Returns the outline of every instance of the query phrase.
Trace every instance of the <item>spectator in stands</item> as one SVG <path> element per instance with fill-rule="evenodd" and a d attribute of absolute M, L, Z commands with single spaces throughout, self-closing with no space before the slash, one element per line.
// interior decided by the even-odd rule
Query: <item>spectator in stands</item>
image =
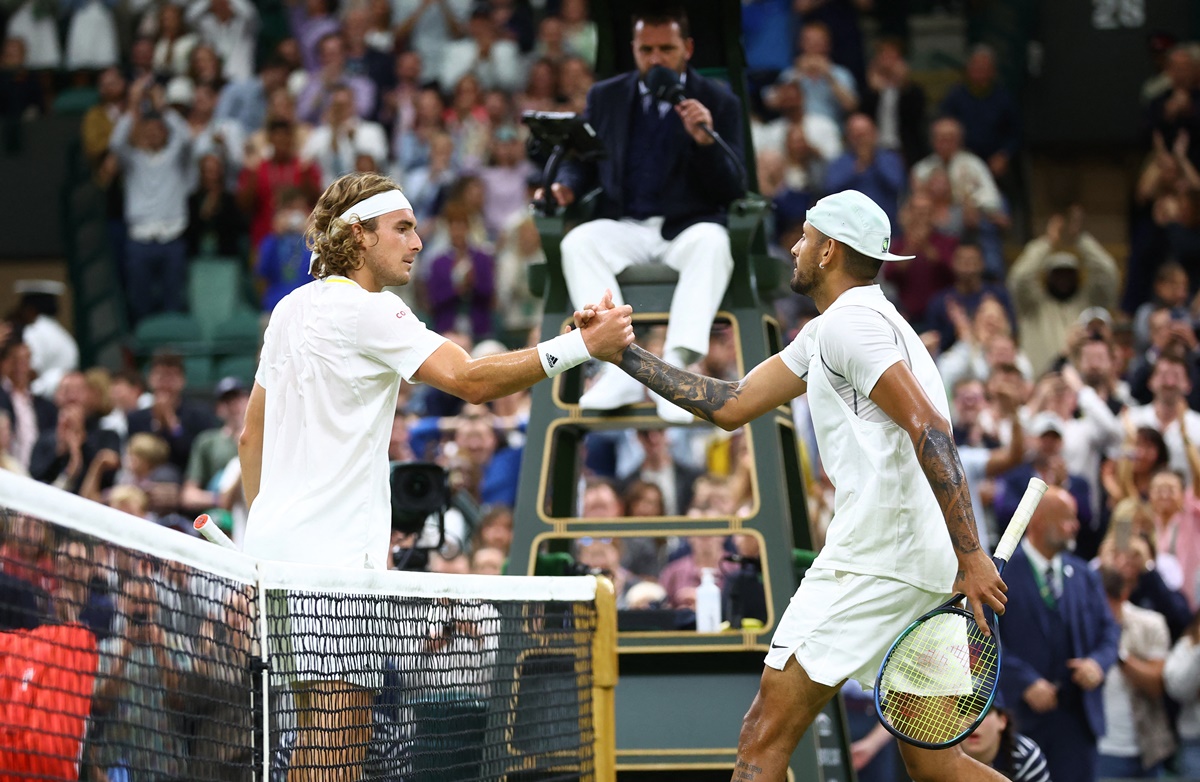
<path fill-rule="evenodd" d="M 1150 343 L 1144 350 L 1135 352 L 1127 372 L 1131 394 L 1138 402 L 1147 403 L 1152 397 L 1149 381 L 1159 357 L 1168 353 L 1188 363 L 1188 374 L 1194 381 L 1194 374 L 1189 357 L 1196 344 L 1196 338 L 1188 317 L 1174 317 L 1169 309 L 1162 307 L 1152 310 L 1147 318 L 1147 329 Z"/>
<path fill-rule="evenodd" d="M 1097 739 L 1106 732 L 1102 688 L 1106 672 L 1117 662 L 1120 632 L 1109 611 L 1102 585 L 1086 563 L 1068 551 L 1078 528 L 1075 499 L 1064 489 L 1052 484 L 1041 501 L 1023 539 L 1005 571 L 1009 599 L 1005 620 L 1009 626 L 1023 628 L 1023 632 L 1006 635 L 1004 673 L 999 685 L 1006 703 L 1011 703 L 1022 730 L 1040 746 L 1046 754 L 1051 778 L 1058 782 L 1091 782 L 1096 779 Z"/>
<path fill-rule="evenodd" d="M 516 43 L 500 37 L 492 18 L 491 9 L 486 6 L 476 6 L 472 11 L 467 26 L 466 36 L 447 44 L 442 52 L 438 79 L 443 91 L 449 93 L 467 73 L 473 74 L 485 90 L 496 88 L 515 93 L 522 85 L 525 74 L 520 51 Z"/>
<path fill-rule="evenodd" d="M 594 83 L 594 75 L 590 65 L 580 57 L 574 56 L 568 56 L 559 63 L 559 75 L 560 91 L 563 97 L 561 110 L 582 113 L 586 108 L 587 95 Z"/>
<path fill-rule="evenodd" d="M 419 54 L 410 50 L 395 55 L 392 75 L 388 82 L 391 86 L 380 94 L 376 118 L 389 132 L 389 138 L 395 143 L 403 132 L 411 130 L 415 124 L 417 116 L 417 102 L 422 90 L 422 84 L 420 80 L 422 65 Z M 435 115 L 440 119 L 442 109 L 440 105 Z"/>
<path fill-rule="evenodd" d="M 188 129 L 182 118 L 171 109 L 163 113 L 164 99 L 161 89 L 142 78 L 131 87 L 129 108 L 114 129 L 110 143 L 125 175 L 125 216 L 129 232 L 125 262 L 128 304 L 135 321 L 162 311 L 181 312 L 185 309 L 186 275 L 186 245 L 183 235 L 187 225 L 187 198 L 190 155 Z"/>
<path fill-rule="evenodd" d="M 559 10 L 559 15 L 562 21 L 564 37 L 567 49 L 584 60 L 590 66 L 595 64 L 597 51 L 598 39 L 596 23 L 589 18 L 589 7 L 588 0 L 563 0 Z"/>
<path fill-rule="evenodd" d="M 468 73 L 462 77 L 454 87 L 449 106 L 444 114 L 445 127 L 455 141 L 455 162 L 463 170 L 474 170 L 483 163 L 490 140 L 490 123 L 479 80 L 474 74 Z"/>
<path fill-rule="evenodd" d="M 694 482 L 702 475 L 700 471 L 678 463 L 673 456 L 666 431 L 661 429 L 640 429 L 637 433 L 637 441 L 643 456 L 633 473 L 636 479 L 657 485 L 662 492 L 665 515 L 683 515 L 692 503 Z"/>
<path fill-rule="evenodd" d="M 1197 523 L 1200 505 L 1193 490 L 1185 488 L 1182 476 L 1168 469 L 1161 469 L 1150 479 L 1149 500 L 1153 525 L 1153 539 L 1156 545 L 1156 568 L 1168 588 L 1182 593 L 1193 612 L 1200 606 L 1200 582 L 1196 581 L 1200 568 L 1200 528 Z"/>
<path fill-rule="evenodd" d="M 895 224 L 899 209 L 900 196 L 906 185 L 906 170 L 900 154 L 884 148 L 879 143 L 878 132 L 873 120 L 867 114 L 855 113 L 846 120 L 845 133 L 847 151 L 830 163 L 824 179 L 825 192 L 838 192 L 848 189 L 858 190 L 869 197 L 884 209 L 891 222 Z"/>
<path fill-rule="evenodd" d="M 311 124 L 297 120 L 295 100 L 287 86 L 281 86 L 268 93 L 266 123 L 251 134 L 248 140 L 244 164 L 245 168 L 256 169 L 263 160 L 273 155 L 275 146 L 270 142 L 270 130 L 272 123 L 281 120 L 291 125 L 293 129 L 293 150 L 298 150 L 303 148 L 313 128 Z"/>
<path fill-rule="evenodd" d="M 830 57 L 833 44 L 829 28 L 823 22 L 811 22 L 803 25 L 800 31 L 798 53 L 792 66 L 779 75 L 778 82 L 793 81 L 800 85 L 804 95 L 807 111 L 829 118 L 841 126 L 844 118 L 858 107 L 858 91 L 854 75 L 846 67 L 834 63 Z"/>
<path fill-rule="evenodd" d="M 372 117 L 376 101 L 376 85 L 366 76 L 353 74 L 346 70 L 345 44 L 339 34 L 330 33 L 321 38 L 318 47 L 320 68 L 312 72 L 297 100 L 298 115 L 303 120 L 314 123 L 321 121 L 322 114 L 327 108 L 335 90 L 347 86 L 353 93 L 354 113 L 360 117 Z"/>
<path fill-rule="evenodd" d="M 0 532 L 4 533 L 0 547 L 0 631 L 32 629 L 42 625 L 49 613 L 50 599 L 48 589 L 52 586 L 48 577 L 54 568 L 44 560 L 47 529 L 43 522 L 29 516 L 16 512 L 4 514 L 0 519 Z"/>
<path fill-rule="evenodd" d="M 500 551 L 507 557 L 512 541 L 513 518 L 511 508 L 507 506 L 500 505 L 490 507 L 485 510 L 477 525 L 475 548 L 493 548 Z"/>
<path fill-rule="evenodd" d="M 193 441 L 200 432 L 217 427 L 220 423 L 207 408 L 187 400 L 182 396 L 186 385 L 186 376 L 182 358 L 175 353 L 161 352 L 152 357 L 147 381 L 154 400 L 149 407 L 128 414 L 129 431 L 131 435 L 141 432 L 150 432 L 164 438 L 170 446 L 170 462 L 181 472 L 186 469 Z"/>
<path fill-rule="evenodd" d="M 999 771 L 1014 782 L 1052 782 L 1046 758 L 1041 748 L 1029 737 L 1018 732 L 1016 722 L 1010 709 L 1003 706 L 1003 699 L 998 696 L 981 723 L 962 745 L 964 752 L 971 757 Z"/>
<path fill-rule="evenodd" d="M 37 76 L 29 71 L 27 62 L 25 41 L 21 38 L 11 37 L 5 39 L 0 50 L 0 108 L 6 121 L 12 123 L 28 120 L 38 116 L 46 110 L 47 99 Z"/>
<path fill-rule="evenodd" d="M 208 43 L 199 43 L 192 51 L 189 61 L 189 68 L 184 80 L 190 80 L 192 86 L 207 85 L 219 94 L 228 80 L 223 74 L 221 68 L 221 60 L 215 48 Z"/>
<path fill-rule="evenodd" d="M 1140 352 L 1146 351 L 1151 347 L 1150 318 L 1152 313 L 1160 309 L 1168 310 L 1170 320 L 1186 324 L 1190 323 L 1191 315 L 1188 305 L 1190 286 L 1188 274 L 1185 268 L 1176 261 L 1166 261 L 1154 272 L 1152 299 L 1141 304 L 1137 309 L 1134 316 L 1134 349 Z"/>
<path fill-rule="evenodd" d="M 970 379 L 962 380 L 954 389 L 953 399 L 956 416 L 955 437 L 971 497 L 981 547 L 988 551 L 995 547 L 991 542 L 998 540 L 998 531 L 993 504 L 997 491 L 996 480 L 1021 464 L 1025 452 L 1024 431 L 1019 412 L 1024 385 L 1019 379 L 1002 374 L 993 385 L 993 405 L 998 414 L 997 427 L 1008 427 L 1007 442 L 1003 445 L 991 438 L 985 439 L 978 423 L 979 414 L 986 391 L 981 381 Z M 965 436 L 959 443 L 959 431 Z"/>
<path fill-rule="evenodd" d="M 442 217 L 449 233 L 449 248 L 431 261 L 427 286 L 427 294 L 434 328 L 442 332 L 453 329 L 466 332 L 477 340 L 489 335 L 492 330 L 492 312 L 495 294 L 495 263 L 493 257 L 471 241 L 469 215 L 464 205 L 454 202 L 447 205 Z"/>
<path fill-rule="evenodd" d="M 93 402 L 86 380 L 80 371 L 72 371 L 63 376 L 55 395 L 58 417 L 55 425 L 43 431 L 34 447 L 30 460 L 29 470 L 32 477 L 71 492 L 78 492 L 94 459 L 105 449 L 114 450 L 119 448 L 119 438 L 113 433 L 99 428 L 99 420 L 91 406 Z M 111 474 L 104 474 L 104 485 L 111 485 Z"/>
<path fill-rule="evenodd" d="M 1112 310 L 1116 308 L 1119 273 L 1115 260 L 1091 234 L 1084 230 L 1082 208 L 1074 207 L 1065 214 L 1055 214 L 1048 220 L 1045 233 L 1028 244 L 1009 272 L 1008 285 L 1013 294 L 1021 327 L 1021 346 L 1032 362 L 1036 372 L 1044 371 L 1065 351 L 1068 325 L 1077 321 L 1080 314 L 1090 307 L 1101 307 Z"/>
<path fill-rule="evenodd" d="M 355 93 L 348 85 L 337 85 L 330 90 L 321 123 L 314 128 L 300 154 L 302 160 L 315 162 L 323 175 L 323 185 L 327 186 L 342 175 L 354 171 L 358 155 L 367 154 L 377 161 L 387 160 L 388 152 L 387 139 L 382 126 L 372 121 L 365 120 L 355 113 Z"/>
<path fill-rule="evenodd" d="M 427 571 L 433 573 L 465 575 L 470 573 L 470 562 L 466 554 L 458 553 L 447 557 L 438 551 L 431 551 L 429 557 Z"/>
<path fill-rule="evenodd" d="M 488 164 L 477 173 L 483 183 L 485 191 L 484 219 L 490 236 L 498 236 L 511 217 L 520 212 L 525 212 L 529 198 L 529 179 L 537 171 L 525 157 L 525 146 L 516 128 L 510 125 L 500 125 L 493 131 Z"/>
<path fill-rule="evenodd" d="M 1194 138 L 1200 138 L 1200 82 L 1198 78 L 1200 64 L 1190 44 L 1183 43 L 1176 46 L 1168 53 L 1165 71 L 1170 86 L 1157 97 L 1150 101 L 1146 108 L 1145 123 L 1148 135 L 1159 132 L 1168 147 L 1174 144 L 1177 134 L 1183 132 Z M 1200 166 L 1199 150 L 1192 150 L 1190 156 L 1193 163 Z"/>
<path fill-rule="evenodd" d="M 990 297 L 1000 303 L 1008 315 L 1010 332 L 1015 331 L 1016 315 L 1008 290 L 1003 284 L 984 280 L 984 259 L 981 250 L 977 244 L 968 241 L 957 244 L 951 257 L 952 286 L 941 291 L 932 297 L 926 311 L 927 327 L 938 332 L 942 351 L 953 345 L 957 338 L 957 330 L 950 314 L 956 307 L 968 319 L 973 318 L 983 300 Z M 935 223 L 932 230 L 941 233 Z M 925 190 L 920 193 L 927 196 L 929 191 Z M 916 199 L 918 194 L 914 193 L 911 200 Z"/>
<path fill-rule="evenodd" d="M 238 201 L 244 213 L 252 215 L 250 233 L 251 246 L 257 247 L 272 228 L 277 208 L 277 198 L 284 188 L 297 188 L 304 192 L 310 203 L 314 203 L 320 191 L 321 179 L 319 167 L 315 163 L 299 161 L 295 153 L 296 128 L 286 120 L 276 119 L 267 124 L 268 137 L 272 150 L 272 157 L 261 161 L 255 169 L 247 168 L 242 171 L 239 182 Z"/>
<path fill-rule="evenodd" d="M 1120 559 L 1130 555 L 1114 546 L 1109 561 L 1102 561 L 1099 573 L 1112 615 L 1120 630 L 1119 654 L 1113 667 L 1107 671 L 1103 687 L 1106 733 L 1098 741 L 1099 757 L 1097 768 L 1098 778 L 1143 779 L 1159 778 L 1163 775 L 1164 761 L 1174 753 L 1176 746 L 1164 700 L 1163 668 L 1170 649 L 1170 637 L 1166 621 L 1161 614 L 1134 605 L 1129 600 L 1134 584 L 1125 578 Z"/>
<path fill-rule="evenodd" d="M 432 138 L 439 133 L 446 133 L 446 106 L 440 93 L 434 87 L 421 88 L 416 96 L 413 108 L 414 113 L 410 123 L 398 125 L 393 129 L 392 143 L 395 160 L 394 170 L 399 180 L 408 189 L 407 175 L 410 171 L 428 164 L 431 156 Z"/>
<path fill-rule="evenodd" d="M 541 322 L 543 300 L 539 291 L 530 290 L 528 271 L 531 266 L 545 262 L 545 256 L 535 222 L 528 213 L 520 212 L 511 216 L 501 233 L 497 247 L 496 270 L 496 300 L 504 303 L 499 312 L 500 324 L 505 333 L 505 339 L 516 340 L 519 334 L 522 339 Z"/>
<path fill-rule="evenodd" d="M 36 377 L 31 386 L 32 393 L 52 398 L 62 376 L 79 367 L 79 350 L 74 338 L 57 320 L 60 298 L 66 293 L 66 284 L 51 280 L 19 280 L 14 285 L 14 293 L 21 296 L 12 322 L 19 329 L 22 341 L 29 346 L 31 368 Z"/>
<path fill-rule="evenodd" d="M 939 115 L 955 118 L 963 128 L 966 148 L 985 162 L 994 177 L 998 180 L 1005 178 L 1018 151 L 1020 123 L 1017 106 L 1008 90 L 998 79 L 995 52 L 987 44 L 979 44 L 972 51 L 966 65 L 963 82 L 952 86 L 939 107 Z"/>
<path fill-rule="evenodd" d="M 884 271 L 884 279 L 895 286 L 901 310 L 918 331 L 928 327 L 928 305 L 933 298 L 953 283 L 953 271 L 951 261 L 956 249 L 956 240 L 938 231 L 932 220 L 932 201 L 925 193 L 917 192 L 910 197 L 901 211 L 899 220 L 900 234 L 892 243 L 892 253 L 904 255 L 914 255 L 914 259 L 898 264 L 888 264 Z M 897 166 L 901 165 L 896 153 L 887 153 L 893 157 Z M 849 120 L 850 125 L 861 115 L 856 115 Z"/>
<path fill-rule="evenodd" d="M 111 379 L 109 390 L 111 410 L 99 420 L 100 427 L 114 432 L 118 435 L 123 447 L 128 435 L 128 415 L 140 407 L 141 397 L 145 390 L 143 378 L 137 371 L 125 369 L 114 374 Z"/>
<path fill-rule="evenodd" d="M 206 155 L 212 154 L 220 157 L 227 173 L 227 187 L 236 187 L 238 173 L 243 165 L 245 138 L 239 123 L 231 119 L 216 119 L 215 114 L 217 93 L 209 85 L 197 85 L 193 92 L 189 107 L 181 110 L 186 119 L 191 135 L 191 164 L 189 192 L 194 192 L 198 183 L 200 160 Z"/>
<path fill-rule="evenodd" d="M 8 20 L 4 45 L 4 56 L 9 68 L 18 67 L 35 71 L 49 71 L 59 69 L 62 63 L 61 37 L 58 27 L 55 13 L 43 13 L 43 9 L 33 0 L 21 4 Z M 41 107 L 41 91 L 38 87 L 39 100 L 37 106 Z"/>
<path fill-rule="evenodd" d="M 1180 705 L 1180 711 L 1176 725 L 1180 739 L 1180 751 L 1177 757 L 1177 770 L 1183 779 L 1200 778 L 1200 615 L 1196 616 L 1181 639 L 1175 644 L 1168 656 L 1163 669 L 1163 675 L 1166 693 Z"/>
<path fill-rule="evenodd" d="M 728 205 L 745 191 L 739 169 L 699 126 L 708 124 L 724 138 L 738 159 L 742 157 L 741 114 L 736 97 L 687 66 L 694 50 L 685 13 L 667 15 L 637 15 L 633 27 L 633 50 L 638 69 L 598 85 L 589 93 L 587 115 L 611 154 L 594 168 L 603 192 L 597 219 L 576 227 L 562 240 L 563 268 L 572 300 L 580 303 L 594 290 L 610 289 L 621 300 L 616 275 L 630 265 L 658 260 L 679 272 L 664 350 L 665 360 L 676 366 L 687 366 L 705 353 L 712 321 L 733 270 L 728 234 L 723 225 Z M 610 366 L 579 402 L 584 409 L 610 410 L 642 400 L 644 391 L 633 378 Z M 661 66 L 686 77 L 687 98 L 676 107 L 640 92 L 638 86 L 653 66 Z M 591 188 L 593 170 L 568 163 L 551 189 L 559 204 L 569 205 Z M 691 414 L 654 395 L 659 416 L 676 424 L 693 420 Z M 704 182 L 702 190 L 690 182 Z"/>
<path fill-rule="evenodd" d="M 622 610 L 629 608 L 628 594 L 631 587 L 638 583 L 638 579 L 621 564 L 623 545 L 622 538 L 606 538 L 582 537 L 577 540 L 575 546 L 575 558 L 579 563 L 604 575 L 612 581 L 616 597 L 617 609 Z"/>
<path fill-rule="evenodd" d="M 1187 362 L 1171 351 L 1157 357 L 1147 385 L 1152 394 L 1152 401 L 1148 404 L 1131 408 L 1129 415 L 1131 425 L 1139 427 L 1151 427 L 1160 432 L 1170 455 L 1169 466 L 1183 475 L 1189 475 L 1188 458 L 1181 426 L 1186 426 L 1186 439 L 1192 442 L 1200 442 L 1200 413 L 1188 408 L 1187 399 L 1192 390 L 1192 383 Z"/>
<path fill-rule="evenodd" d="M 184 685 L 193 668 L 185 639 L 163 627 L 155 584 L 148 577 L 126 577 L 118 604 L 118 613 L 114 635 L 99 643 L 100 662 L 92 703 L 94 765 L 110 779 L 170 778 L 180 776 L 187 767 L 187 746 L 179 715 L 187 713 L 189 706 Z"/>
<path fill-rule="evenodd" d="M 470 573 L 478 575 L 492 575 L 497 576 L 503 574 L 506 560 L 506 555 L 498 549 L 485 547 L 473 551 L 470 556 Z"/>
<path fill-rule="evenodd" d="M 455 453 L 450 466 L 452 484 L 468 493 L 480 505 L 501 504 L 511 508 L 515 503 L 520 465 L 521 450 L 501 442 L 490 415 L 480 409 L 466 410 L 454 433 Z"/>
<path fill-rule="evenodd" d="M 952 203 L 964 210 L 962 220 L 967 224 L 976 226 L 980 233 L 979 239 L 990 274 L 996 278 L 1002 277 L 1004 266 L 1000 243 L 1000 233 L 1009 223 L 1006 207 L 991 171 L 982 159 L 963 148 L 963 127 L 955 118 L 945 117 L 935 121 L 931 126 L 932 153 L 915 164 L 911 173 L 914 190 L 923 185 L 929 185 L 935 172 L 944 172 L 948 179 Z M 939 197 L 934 192 L 935 204 Z"/>
<path fill-rule="evenodd" d="M 12 454 L 13 434 L 12 414 L 6 409 L 0 407 L 0 469 L 24 476 L 28 476 L 28 469 Z"/>
<path fill-rule="evenodd" d="M 279 205 L 273 224 L 273 231 L 265 237 L 259 246 L 255 272 L 267 284 L 262 299 L 263 313 L 270 313 L 282 298 L 300 286 L 312 281 L 308 271 L 310 253 L 304 239 L 304 231 L 309 210 L 309 200 L 305 193 L 297 188 L 288 188 L 280 192 L 278 199 Z"/>
<path fill-rule="evenodd" d="M 668 606 L 678 609 L 694 609 L 696 604 L 696 589 L 701 583 L 703 570 L 712 570 L 715 582 L 720 588 L 724 580 L 722 564 L 725 553 L 723 535 L 694 535 L 687 538 L 690 553 L 670 562 L 662 568 L 658 581 L 667 593 Z"/>
<path fill-rule="evenodd" d="M 236 196 L 228 187 L 224 161 L 220 155 L 210 153 L 200 158 L 198 166 L 199 178 L 198 189 L 188 197 L 188 228 L 185 235 L 189 257 L 217 255 L 235 257 L 242 255 L 246 231 L 246 225 L 243 213 L 238 207 Z"/>
<path fill-rule="evenodd" d="M 12 454 L 22 466 L 29 468 L 32 453 L 41 433 L 54 429 L 56 420 L 56 408 L 52 402 L 33 393 L 31 387 L 34 377 L 31 366 L 31 350 L 23 341 L 5 340 L 0 347 L 0 392 L 0 407 L 11 411 L 13 423 Z"/>
<path fill-rule="evenodd" d="M 395 37 L 420 54 L 424 68 L 421 81 L 430 81 L 437 78 L 441 72 L 443 55 L 448 44 L 465 33 L 468 17 L 472 7 L 471 0 L 392 0 L 392 18 L 395 25 Z"/>
<path fill-rule="evenodd" d="M 178 76 L 187 74 L 191 51 L 199 41 L 199 36 L 189 30 L 184 22 L 184 7 L 171 3 L 165 3 L 158 7 L 158 37 L 154 47 L 153 62 L 155 72 L 165 76 Z"/>
<path fill-rule="evenodd" d="M 910 78 L 908 65 L 903 56 L 902 45 L 898 39 L 882 38 L 875 45 L 875 53 L 867 68 L 865 85 L 861 92 L 860 110 L 874 120 L 879 130 L 879 143 L 883 148 L 900 153 L 907 167 L 913 165 L 927 154 L 926 118 L 926 97 L 924 89 Z"/>
<path fill-rule="evenodd" d="M 81 141 L 84 153 L 92 166 L 97 166 L 107 151 L 112 131 L 121 115 L 125 111 L 126 81 L 118 68 L 113 67 L 102 70 L 97 81 L 99 102 L 87 110 L 83 118 L 81 128 Z"/>
<path fill-rule="evenodd" d="M 225 79 L 232 81 L 248 79 L 254 74 L 254 59 L 260 22 L 258 12 L 253 4 L 247 0 L 197 0 L 188 8 L 187 19 L 189 25 L 199 33 L 201 39 L 212 46 L 223 64 L 222 74 Z"/>
<path fill-rule="evenodd" d="M 216 403 L 216 415 L 223 422 L 220 427 L 201 432 L 194 441 L 184 478 L 180 499 L 180 505 L 184 512 L 195 515 L 206 509 L 220 506 L 220 493 L 218 489 L 222 473 L 232 459 L 237 458 L 237 439 L 244 425 L 246 403 L 248 399 L 249 392 L 244 383 L 235 377 L 225 377 L 214 388 Z"/>
<path fill-rule="evenodd" d="M 326 0 L 291 0 L 287 4 L 289 29 L 298 46 L 300 57 L 304 68 L 311 72 L 319 68 L 318 48 L 321 40 L 327 36 L 340 34 L 339 20 L 330 12 L 330 3 Z"/>
<path fill-rule="evenodd" d="M 1069 473 L 1062 455 L 1064 424 L 1057 414 L 1035 403 L 1030 406 L 1035 413 L 1028 426 L 1027 432 L 1033 444 L 1032 452 L 1027 462 L 1004 476 L 995 501 L 996 516 L 998 532 L 1006 528 L 1030 479 L 1036 476 L 1052 487 L 1060 487 L 1072 496 L 1075 525 L 1072 531 L 1072 541 L 1078 536 L 1079 526 L 1091 526 L 1092 507 L 1088 482 L 1081 476 Z M 1057 382 L 1058 378 L 1043 378 L 1034 394 L 1036 398 L 1049 383 Z"/>
<path fill-rule="evenodd" d="M 220 93 L 215 113 L 216 119 L 234 119 L 240 124 L 244 137 L 248 139 L 265 127 L 268 117 L 268 100 L 275 90 L 285 87 L 287 75 L 286 64 L 276 55 L 263 60 L 255 76 L 228 84 Z"/>
<path fill-rule="evenodd" d="M 951 348 L 940 354 L 936 360 L 944 382 L 950 389 L 959 378 L 966 376 L 988 378 L 999 364 L 1013 364 L 1028 381 L 1034 376 L 1028 357 L 1016 349 L 1007 315 L 999 302 L 986 296 L 981 301 L 973 318 L 968 319 L 963 311 L 955 305 L 949 308 L 950 317 L 956 325 L 957 338 Z"/>
<path fill-rule="evenodd" d="M 752 122 L 751 130 L 753 143 L 756 150 L 774 149 L 784 151 L 792 128 L 797 125 L 801 126 L 804 138 L 825 164 L 839 157 L 843 150 L 841 129 L 837 122 L 827 116 L 806 110 L 804 92 L 794 80 L 774 84 L 765 91 L 763 98 L 765 106 L 779 114 L 778 118 L 766 123 Z"/>

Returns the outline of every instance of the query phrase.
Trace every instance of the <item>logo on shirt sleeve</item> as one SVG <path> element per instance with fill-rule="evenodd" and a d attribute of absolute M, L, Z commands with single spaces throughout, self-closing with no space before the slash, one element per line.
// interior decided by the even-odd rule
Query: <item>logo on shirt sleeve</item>
<path fill-rule="evenodd" d="M 395 316 L 397 319 L 401 319 L 405 317 L 408 313 L 408 311 L 406 310 L 400 310 L 402 311 L 397 312 Z"/>

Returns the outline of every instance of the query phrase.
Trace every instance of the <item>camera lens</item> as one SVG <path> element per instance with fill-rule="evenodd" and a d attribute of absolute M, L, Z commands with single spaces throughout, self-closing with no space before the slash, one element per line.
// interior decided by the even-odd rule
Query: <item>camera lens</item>
<path fill-rule="evenodd" d="M 410 480 L 407 487 L 408 493 L 415 498 L 424 498 L 431 490 L 431 484 L 426 475 L 417 473 L 413 475 Z"/>

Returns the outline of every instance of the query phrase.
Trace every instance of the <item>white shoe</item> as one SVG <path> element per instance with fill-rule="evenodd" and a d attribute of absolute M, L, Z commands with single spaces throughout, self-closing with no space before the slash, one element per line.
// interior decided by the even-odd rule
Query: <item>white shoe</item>
<path fill-rule="evenodd" d="M 694 423 L 696 419 L 693 414 L 669 401 L 656 393 L 651 392 L 651 396 L 654 402 L 658 416 L 663 420 L 669 423 L 681 425 L 685 425 Z"/>
<path fill-rule="evenodd" d="M 599 376 L 591 388 L 580 397 L 580 409 L 587 410 L 609 411 L 645 401 L 646 388 L 634 378 L 612 364 L 604 362 Z"/>

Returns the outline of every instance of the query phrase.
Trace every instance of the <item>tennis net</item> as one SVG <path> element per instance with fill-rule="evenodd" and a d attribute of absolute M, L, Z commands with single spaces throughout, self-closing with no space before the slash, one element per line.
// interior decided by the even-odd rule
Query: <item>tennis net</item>
<path fill-rule="evenodd" d="M 457 576 L 405 572 L 351 571 L 261 561 L 0 471 L 0 781 L 106 779 L 110 782 L 322 782 L 561 781 L 606 779 L 611 765 L 612 610 L 604 584 L 591 577 L 546 578 Z"/>

